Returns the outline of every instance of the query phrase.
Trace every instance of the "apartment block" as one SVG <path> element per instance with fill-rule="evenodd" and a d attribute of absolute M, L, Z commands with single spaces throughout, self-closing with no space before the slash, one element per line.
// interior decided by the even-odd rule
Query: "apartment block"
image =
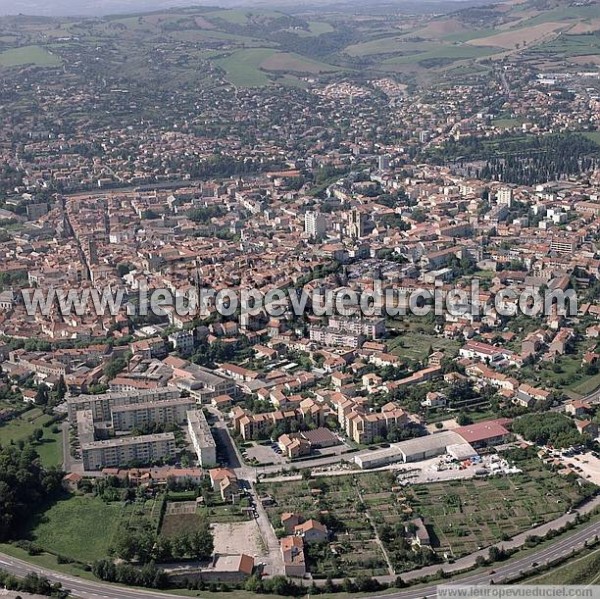
<path fill-rule="evenodd" d="M 155 424 L 173 424 L 180 425 L 186 423 L 187 412 L 192 409 L 196 404 L 195 400 L 190 398 L 179 398 L 167 400 L 127 405 L 114 407 L 112 410 L 112 424 L 115 432 L 130 431 L 137 428 L 141 428 Z"/>
<path fill-rule="evenodd" d="M 131 464 L 146 465 L 164 459 L 170 459 L 175 457 L 176 451 L 175 437 L 173 433 L 163 433 L 159 434 L 119 438 L 88 442 L 81 445 L 81 449 L 84 469 L 88 471 L 96 471 L 108 467 L 119 467 Z"/>
<path fill-rule="evenodd" d="M 318 212 L 309 211 L 305 215 L 305 233 L 311 237 L 319 239 L 325 235 L 327 227 L 327 219 L 325 215 Z"/>
<path fill-rule="evenodd" d="M 91 410 L 93 415 L 94 422 L 110 422 L 112 419 L 111 415 L 114 408 L 134 404 L 172 400 L 180 397 L 180 390 L 170 387 L 137 391 L 132 391 L 120 393 L 110 393 L 98 395 L 82 395 L 67 399 L 68 413 L 69 421 L 73 426 L 77 426 L 77 412 L 83 410 Z"/>
<path fill-rule="evenodd" d="M 362 334 L 356 334 L 354 333 L 341 331 L 337 329 L 312 326 L 310 329 L 309 333 L 311 341 L 332 347 L 345 347 L 355 349 L 360 348 L 366 339 Z"/>
<path fill-rule="evenodd" d="M 95 428 L 93 418 L 93 412 L 90 410 L 77 411 L 77 423 L 78 439 L 81 444 L 86 444 L 95 441 Z"/>
<path fill-rule="evenodd" d="M 204 468 L 216 466 L 216 444 L 205 416 L 201 410 L 190 410 L 187 414 L 189 435 L 197 455 L 200 466 Z"/>

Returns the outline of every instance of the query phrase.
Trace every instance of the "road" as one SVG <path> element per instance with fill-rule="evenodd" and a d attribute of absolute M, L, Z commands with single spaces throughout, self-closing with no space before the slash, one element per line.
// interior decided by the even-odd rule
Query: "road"
<path fill-rule="evenodd" d="M 63 471 L 68 473 L 72 471 L 72 464 L 73 460 L 71 456 L 70 439 L 70 432 L 69 421 L 64 421 L 61 426 L 62 431 L 63 461 Z"/>
<path fill-rule="evenodd" d="M 231 436 L 221 413 L 216 410 L 208 408 L 210 412 L 216 419 L 213 425 L 213 432 L 220 445 L 227 453 L 227 462 L 236 474 L 239 481 L 247 481 L 257 515 L 257 523 L 265 546 L 268 552 L 268 556 L 264 558 L 265 566 L 264 571 L 269 575 L 281 575 L 284 571 L 283 559 L 281 555 L 279 542 L 254 486 L 256 479 L 256 473 L 254 468 L 244 465 L 243 459 Z"/>

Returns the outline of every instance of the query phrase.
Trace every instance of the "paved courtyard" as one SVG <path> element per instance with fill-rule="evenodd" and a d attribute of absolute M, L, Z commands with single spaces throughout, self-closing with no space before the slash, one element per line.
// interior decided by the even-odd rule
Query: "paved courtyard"
<path fill-rule="evenodd" d="M 257 444 L 245 450 L 249 459 L 255 458 L 259 464 L 283 464 L 288 462 L 287 458 L 281 454 L 275 452 L 270 445 L 263 445 Z"/>

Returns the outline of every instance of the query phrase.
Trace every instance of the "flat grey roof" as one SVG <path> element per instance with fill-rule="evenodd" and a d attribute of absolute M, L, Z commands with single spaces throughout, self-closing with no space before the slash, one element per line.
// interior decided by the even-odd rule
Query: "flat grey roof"
<path fill-rule="evenodd" d="M 156 407 L 163 408 L 171 406 L 187 405 L 191 406 L 196 404 L 196 401 L 192 398 L 178 398 L 160 401 L 152 401 L 141 403 L 130 404 L 122 406 L 116 406 L 112 408 L 112 413 L 121 412 L 127 412 L 140 411 L 146 409 L 151 409 Z"/>
<path fill-rule="evenodd" d="M 443 431 L 445 432 L 436 433 L 401 442 L 396 445 L 405 455 L 413 455 L 439 449 L 444 450 L 448 445 L 459 444 L 464 444 L 464 439 L 459 435 L 451 431 Z"/>
<path fill-rule="evenodd" d="M 89 450 L 103 448 L 132 445 L 143 444 L 151 442 L 160 442 L 175 441 L 174 433 L 159 433 L 157 434 L 146 435 L 140 436 L 115 438 L 91 442 L 81 446 L 82 450 Z"/>

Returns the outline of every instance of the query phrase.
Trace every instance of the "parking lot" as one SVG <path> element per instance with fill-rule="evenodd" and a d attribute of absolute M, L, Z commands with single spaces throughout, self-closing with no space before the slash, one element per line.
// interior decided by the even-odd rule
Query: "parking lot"
<path fill-rule="evenodd" d="M 584 478 L 598 485 L 600 484 L 600 460 L 591 453 L 593 452 L 587 452 L 582 454 L 576 455 L 570 457 L 564 456 L 561 461 L 568 467 L 571 467 L 579 473 Z"/>
<path fill-rule="evenodd" d="M 275 449 L 272 445 L 265 445 L 255 444 L 254 446 L 244 450 L 246 455 L 243 456 L 247 460 L 256 459 L 259 464 L 283 464 L 289 461 L 281 452 L 279 448 Z"/>

